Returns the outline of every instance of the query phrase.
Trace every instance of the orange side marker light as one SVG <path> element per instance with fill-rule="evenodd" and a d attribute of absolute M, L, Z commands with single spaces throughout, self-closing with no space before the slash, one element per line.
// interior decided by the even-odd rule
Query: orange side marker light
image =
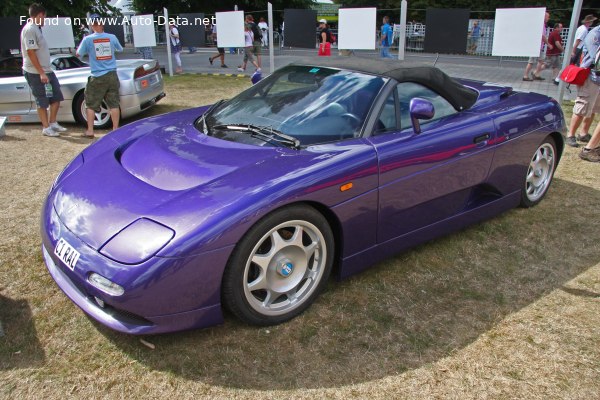
<path fill-rule="evenodd" d="M 351 182 L 345 184 L 340 187 L 340 191 L 343 192 L 349 190 L 353 187 L 353 183 Z"/>

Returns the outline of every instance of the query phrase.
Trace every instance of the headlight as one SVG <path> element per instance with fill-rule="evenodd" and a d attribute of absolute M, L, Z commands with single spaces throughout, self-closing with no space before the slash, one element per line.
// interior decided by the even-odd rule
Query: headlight
<path fill-rule="evenodd" d="M 121 296 L 124 292 L 124 288 L 119 285 L 96 273 L 91 273 L 88 277 L 88 282 L 93 286 L 101 290 L 110 295 L 115 296 Z"/>
<path fill-rule="evenodd" d="M 100 249 L 100 253 L 111 259 L 124 264 L 138 264 L 147 260 L 163 248 L 173 237 L 175 233 L 173 230 L 152 220 L 145 218 L 141 218 L 129 225 L 103 245 Z"/>

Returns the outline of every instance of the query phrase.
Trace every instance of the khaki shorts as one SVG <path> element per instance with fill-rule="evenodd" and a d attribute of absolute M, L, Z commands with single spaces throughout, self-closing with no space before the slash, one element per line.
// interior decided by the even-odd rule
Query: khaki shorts
<path fill-rule="evenodd" d="M 98 77 L 89 76 L 85 91 L 85 96 L 86 108 L 94 110 L 96 112 L 100 112 L 101 105 L 103 100 L 105 101 L 109 109 L 114 109 L 119 108 L 120 101 L 119 92 L 120 83 L 116 71 L 112 71 Z"/>
<path fill-rule="evenodd" d="M 254 41 L 253 44 L 253 53 L 257 56 L 261 55 L 261 42 L 259 41 Z"/>
<path fill-rule="evenodd" d="M 548 58 L 547 64 L 550 68 L 557 69 L 561 67 L 561 56 L 559 55 L 549 55 Z"/>
<path fill-rule="evenodd" d="M 534 64 L 538 62 L 545 64 L 545 57 L 546 55 L 544 50 L 542 48 L 540 51 L 539 57 L 530 57 L 528 61 L 529 64 Z"/>
<path fill-rule="evenodd" d="M 588 117 L 595 113 L 600 113 L 600 85 L 595 85 L 588 76 L 583 86 L 577 86 L 577 97 L 573 109 L 573 113 L 580 116 Z"/>

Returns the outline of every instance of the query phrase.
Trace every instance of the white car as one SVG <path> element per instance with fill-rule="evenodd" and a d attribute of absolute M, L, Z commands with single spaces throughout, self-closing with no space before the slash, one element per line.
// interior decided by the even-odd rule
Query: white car
<path fill-rule="evenodd" d="M 117 71 L 120 82 L 120 106 L 122 118 L 128 118 L 152 106 L 165 96 L 162 76 L 157 60 L 150 60 L 134 59 L 130 60 L 117 60 Z M 35 100 L 23 75 L 21 55 L 0 59 L 0 116 L 6 116 L 8 122 L 38 122 Z M 57 120 L 61 122 L 77 122 L 85 124 L 87 121 L 84 97 L 84 91 L 90 72 L 89 65 L 70 54 L 51 55 L 51 65 L 61 85 L 64 100 L 61 104 Z M 105 128 L 111 124 L 109 110 L 103 102 L 100 112 L 95 115 L 94 127 Z"/>

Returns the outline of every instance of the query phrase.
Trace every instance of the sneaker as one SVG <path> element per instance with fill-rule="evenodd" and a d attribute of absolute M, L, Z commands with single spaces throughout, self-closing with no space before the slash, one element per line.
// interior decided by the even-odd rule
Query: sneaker
<path fill-rule="evenodd" d="M 590 141 L 591 140 L 591 136 L 588 132 L 588 134 L 582 135 L 578 134 L 576 135 L 577 141 L 584 143 L 586 143 Z"/>
<path fill-rule="evenodd" d="M 256 71 L 256 72 L 261 73 L 262 69 L 261 71 L 261 68 L 257 68 Z"/>
<path fill-rule="evenodd" d="M 533 81 L 533 79 L 528 77 L 523 77 L 522 80 L 525 81 Z"/>
<path fill-rule="evenodd" d="M 555 80 L 553 80 L 553 84 L 555 85 L 559 85 L 559 81 Z"/>
<path fill-rule="evenodd" d="M 239 67 L 236 69 L 240 72 L 244 72 L 245 70 L 243 68 Z"/>
<path fill-rule="evenodd" d="M 575 136 L 568 136 L 565 141 L 565 142 L 568 146 L 575 147 L 579 147 L 578 143 L 577 145 L 577 140 Z"/>
<path fill-rule="evenodd" d="M 45 136 L 54 137 L 58 137 L 59 135 L 59 133 L 55 131 L 50 127 L 46 128 L 45 127 L 42 131 L 42 134 Z"/>
<path fill-rule="evenodd" d="M 49 126 L 51 129 L 57 132 L 66 132 L 67 130 L 67 128 L 65 128 L 60 125 L 56 122 L 52 122 L 54 123 L 50 123 Z"/>
<path fill-rule="evenodd" d="M 213 65 L 213 60 L 210 56 L 209 58 L 209 61 L 210 65 Z"/>
<path fill-rule="evenodd" d="M 579 154 L 579 157 L 583 160 L 584 160 L 592 162 L 600 162 L 600 147 L 597 147 L 593 149 L 589 149 L 584 147 Z"/>
<path fill-rule="evenodd" d="M 229 67 L 225 64 L 223 64 L 222 63 L 221 68 L 227 68 Z"/>

